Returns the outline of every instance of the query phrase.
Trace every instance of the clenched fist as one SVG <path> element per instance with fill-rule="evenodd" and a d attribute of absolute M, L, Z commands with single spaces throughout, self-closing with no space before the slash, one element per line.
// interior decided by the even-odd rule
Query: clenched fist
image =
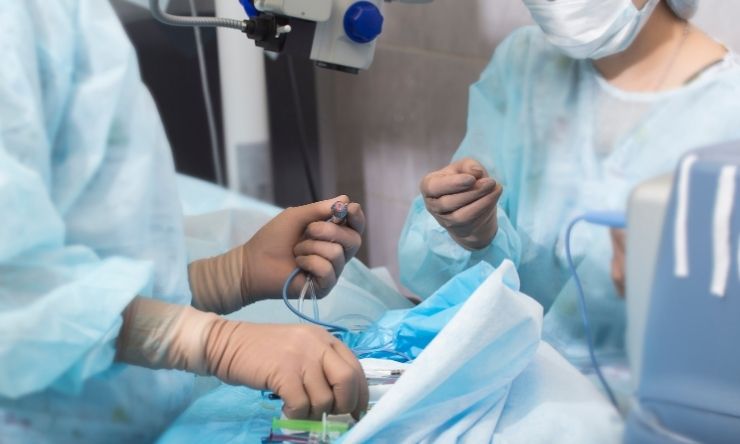
<path fill-rule="evenodd" d="M 484 248 L 492 241 L 498 230 L 496 215 L 497 204 L 503 190 L 502 186 L 490 177 L 485 168 L 477 161 L 471 158 L 464 158 L 426 176 L 422 181 L 420 188 L 427 209 L 430 213 L 458 244 L 470 250 L 476 250 Z"/>

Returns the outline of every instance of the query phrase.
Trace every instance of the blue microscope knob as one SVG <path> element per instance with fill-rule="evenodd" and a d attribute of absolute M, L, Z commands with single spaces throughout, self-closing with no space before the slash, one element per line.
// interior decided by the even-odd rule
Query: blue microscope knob
<path fill-rule="evenodd" d="M 359 1 L 350 6 L 345 14 L 344 21 L 344 27 L 346 35 L 353 41 L 359 43 L 369 43 L 382 33 L 383 17 L 380 11 L 376 5 L 368 1 Z"/>

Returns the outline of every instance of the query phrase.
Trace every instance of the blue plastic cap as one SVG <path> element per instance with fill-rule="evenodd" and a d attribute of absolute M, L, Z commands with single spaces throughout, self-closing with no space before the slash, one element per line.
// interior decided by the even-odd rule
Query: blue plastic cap
<path fill-rule="evenodd" d="M 376 5 L 368 1 L 361 1 L 351 5 L 345 13 L 344 22 L 344 27 L 346 35 L 353 41 L 359 43 L 368 43 L 374 40 L 377 36 L 381 34 L 384 19 L 380 11 Z"/>
<path fill-rule="evenodd" d="M 592 211 L 584 214 L 584 219 L 588 222 L 592 224 L 600 225 L 615 228 L 626 228 L 627 222 L 627 218 L 625 212 L 615 211 Z"/>

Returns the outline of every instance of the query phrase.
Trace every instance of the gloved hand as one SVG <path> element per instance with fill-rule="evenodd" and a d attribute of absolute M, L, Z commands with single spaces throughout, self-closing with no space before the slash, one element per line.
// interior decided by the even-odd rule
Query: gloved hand
<path fill-rule="evenodd" d="M 259 300 L 281 297 L 283 283 L 294 268 L 299 267 L 314 276 L 318 295 L 325 296 L 335 284 L 347 261 L 353 257 L 361 245 L 361 235 L 364 229 L 365 217 L 360 205 L 355 203 L 349 204 L 346 224 L 338 225 L 327 221 L 331 216 L 331 206 L 335 201 L 349 202 L 347 195 L 304 206 L 286 209 L 263 227 L 245 244 L 219 256 L 194 262 L 188 267 L 194 307 L 222 314 L 230 313 Z M 306 277 L 301 275 L 292 282 L 291 295 L 298 296 Z"/>
<path fill-rule="evenodd" d="M 320 419 L 323 412 L 336 414 L 351 413 L 357 418 L 367 409 L 368 389 L 362 368 L 350 350 L 323 329 L 314 326 L 253 324 L 226 320 L 211 313 L 205 313 L 191 307 L 174 305 L 151 299 L 136 298 L 124 312 L 124 322 L 117 345 L 117 360 L 150 368 L 178 369 L 205 375 L 212 375 L 229 384 L 246 386 L 260 390 L 269 390 L 280 396 L 284 402 L 283 412 L 289 417 Z"/>
<path fill-rule="evenodd" d="M 613 252 L 611 267 L 611 276 L 619 296 L 624 297 L 625 295 L 625 231 L 622 229 L 611 229 L 610 232 L 612 242 Z"/>
<path fill-rule="evenodd" d="M 502 186 L 490 178 L 485 168 L 477 161 L 471 158 L 464 158 L 425 176 L 421 183 L 421 191 L 427 210 L 458 244 L 470 250 L 476 250 L 484 248 L 492 241 L 498 230 L 496 215 L 497 204 L 503 190 Z"/>

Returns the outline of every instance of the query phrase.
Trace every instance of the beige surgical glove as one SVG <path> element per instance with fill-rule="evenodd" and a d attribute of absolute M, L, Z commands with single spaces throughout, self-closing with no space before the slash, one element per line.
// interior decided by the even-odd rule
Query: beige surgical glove
<path fill-rule="evenodd" d="M 420 187 L 427 210 L 458 244 L 469 250 L 478 250 L 488 246 L 497 233 L 497 204 L 504 188 L 494 180 L 490 178 L 485 168 L 477 160 L 466 158 L 455 162 L 440 170 L 428 174 L 423 180 Z"/>
<path fill-rule="evenodd" d="M 295 267 L 299 267 L 315 277 L 319 296 L 325 296 L 335 284 L 347 261 L 353 257 L 361 245 L 361 235 L 364 229 L 365 217 L 360 205 L 355 203 L 349 204 L 347 222 L 343 226 L 325 221 L 331 217 L 331 206 L 335 201 L 349 202 L 347 195 L 304 206 L 286 209 L 263 227 L 245 244 L 219 256 L 194 262 L 189 265 L 189 278 L 195 308 L 226 315 L 260 299 L 280 298 L 284 281 Z M 305 278 L 301 276 L 293 281 L 290 295 L 297 296 Z"/>
<path fill-rule="evenodd" d="M 137 298 L 124 311 L 124 323 L 117 344 L 117 360 L 154 369 L 179 369 L 203 375 L 212 375 L 229 384 L 246 386 L 260 390 L 271 390 L 284 400 L 283 412 L 289 417 L 320 419 L 323 412 L 336 414 L 351 413 L 357 418 L 367 409 L 368 389 L 361 366 L 353 354 L 338 340 L 322 329 L 314 326 L 253 324 L 225 320 L 212 313 L 205 313 L 191 307 L 174 305 L 151 299 Z"/>

